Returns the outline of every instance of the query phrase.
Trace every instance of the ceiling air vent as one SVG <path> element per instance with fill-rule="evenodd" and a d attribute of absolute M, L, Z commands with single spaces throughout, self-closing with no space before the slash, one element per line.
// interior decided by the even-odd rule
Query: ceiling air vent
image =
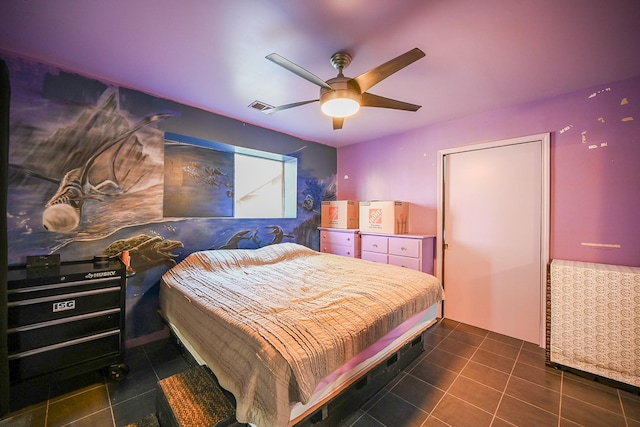
<path fill-rule="evenodd" d="M 268 110 L 274 108 L 272 105 L 267 104 L 260 101 L 254 101 L 248 106 L 250 107 L 260 111 L 263 111 Z"/>

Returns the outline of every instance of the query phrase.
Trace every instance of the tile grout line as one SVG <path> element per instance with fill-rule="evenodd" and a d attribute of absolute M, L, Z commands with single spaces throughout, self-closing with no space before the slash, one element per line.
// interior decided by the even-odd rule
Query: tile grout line
<path fill-rule="evenodd" d="M 111 401 L 110 401 L 108 388 L 105 377 L 103 377 L 103 383 L 102 385 L 105 389 L 107 395 L 108 407 L 111 414 L 112 424 L 115 427 L 116 425 L 112 407 Z M 69 426 L 81 420 L 86 419 L 103 411 L 108 408 L 103 408 L 79 418 L 73 420 L 62 426 L 63 427 Z M 75 398 L 85 392 L 79 392 L 68 398 Z M 95 390 L 101 386 L 95 386 L 86 391 Z M 68 399 L 66 397 L 65 399 L 61 399 L 61 401 Z M 45 422 L 45 426 L 47 425 Z"/>
<path fill-rule="evenodd" d="M 417 407 L 417 406 L 398 395 L 392 392 L 393 390 L 401 380 L 395 383 L 390 389 L 383 389 L 380 391 L 384 390 L 384 393 L 381 393 L 379 397 L 375 401 L 368 401 L 364 404 L 368 404 L 371 402 L 371 408 L 376 404 L 381 401 L 384 397 L 391 393 L 399 399 L 403 401 L 421 411 L 427 413 L 427 419 L 429 414 L 421 408 Z M 383 422 L 375 417 L 369 413 L 369 410 L 363 411 L 363 415 L 366 414 L 368 415 L 381 425 L 387 427 Z M 404 371 L 400 371 L 398 375 L 403 374 L 403 378 L 409 375 L 409 372 Z M 358 420 L 363 417 L 362 416 L 358 418 Z M 352 425 L 355 425 L 355 421 Z"/>
<path fill-rule="evenodd" d="M 86 415 L 77 419 L 71 421 L 67 423 L 62 425 L 61 427 L 65 427 L 70 426 L 78 422 L 79 421 L 84 420 L 93 416 L 103 411 L 108 408 L 104 408 L 102 409 Z M 113 425 L 115 426 L 115 422 Z"/>
<path fill-rule="evenodd" d="M 142 349 L 145 357 L 152 369 L 156 379 L 156 382 L 160 380 L 155 364 L 152 362 L 147 352 L 147 349 L 143 344 Z"/>
<path fill-rule="evenodd" d="M 427 414 L 425 421 L 421 425 L 422 427 L 426 423 L 431 416 L 431 412 L 427 412 L 413 404 L 407 401 L 400 396 L 394 393 L 395 396 L 412 406 L 418 409 Z M 445 339 L 456 329 L 458 325 L 456 325 L 456 328 L 454 328 L 447 333 L 442 340 L 435 345 L 429 352 L 421 356 L 422 360 L 420 362 L 425 359 L 429 354 L 439 346 L 441 342 Z M 396 383 L 393 387 L 385 392 L 377 401 L 379 401 L 385 396 L 389 393 L 392 393 L 392 390 L 396 387 L 398 383 Z M 404 371 L 405 377 L 412 374 L 411 373 L 416 367 L 419 362 L 417 362 L 409 371 Z M 377 422 L 387 427 L 386 425 L 366 411 L 364 412 L 371 417 Z M 442 399 L 442 398 L 434 406 L 434 410 Z M 435 324 L 435 326 L 441 323 L 443 319 Z M 446 391 L 442 390 L 444 391 L 443 398 L 445 394 L 446 396 Z M 434 386 L 434 388 L 439 389 L 439 388 Z M 420 379 L 412 375 L 415 378 Z M 444 423 L 448 425 L 448 423 Z"/>
<path fill-rule="evenodd" d="M 628 427 L 629 427 L 629 422 L 627 418 L 621 394 L 620 389 L 616 389 L 616 392 L 618 396 L 619 401 L 621 408 L 623 418 L 625 422 L 625 426 Z"/>
<path fill-rule="evenodd" d="M 113 403 L 112 403 L 110 394 L 108 384 L 105 377 L 104 379 L 105 383 L 104 383 L 107 395 L 107 398 L 111 415 L 112 423 L 114 427 L 116 426 L 115 416 L 113 408 Z"/>
<path fill-rule="evenodd" d="M 487 334 L 482 337 L 483 339 L 476 347 L 474 351 L 470 356 L 465 364 L 456 375 L 455 379 L 449 385 L 441 398 L 434 407 L 434 411 L 442 401 L 445 396 L 449 395 L 479 409 L 484 412 L 488 412 L 481 408 L 477 406 L 463 400 L 449 393 L 449 391 L 453 385 L 460 377 L 463 371 L 469 364 L 474 355 L 479 351 L 480 347 L 488 338 L 488 331 Z M 455 328 L 453 328 L 445 338 L 449 338 L 453 331 L 456 330 L 461 323 L 459 321 Z M 434 349 L 438 347 L 444 340 L 443 338 L 434 348 Z M 432 410 L 427 418 L 426 422 L 431 415 L 433 411 Z M 460 331 L 466 333 L 471 333 L 462 330 L 461 328 Z M 433 417 L 441 421 L 438 417 Z M 442 350 L 448 353 L 446 350 Z"/>
<path fill-rule="evenodd" d="M 621 405 L 621 413 L 616 412 L 592 402 L 588 400 L 584 400 L 575 396 L 565 395 L 563 391 L 561 396 L 569 398 L 580 402 L 587 406 L 592 407 L 613 415 L 620 416 L 625 420 L 625 424 L 629 425 L 627 419 L 624 409 L 623 405 Z M 565 377 L 568 373 L 569 376 L 567 380 L 575 382 L 575 380 L 571 380 L 572 372 L 562 371 L 562 385 L 561 389 L 563 390 L 564 386 Z M 620 389 L 614 387 L 616 394 L 620 394 Z M 602 384 L 596 381 L 591 381 L 596 384 Z"/>
<path fill-rule="evenodd" d="M 512 377 L 518 360 L 522 351 L 524 345 L 524 341 L 522 341 L 519 348 L 518 353 L 515 358 L 508 377 L 507 381 L 502 392 L 499 400 L 493 415 L 490 426 L 491 424 L 492 426 L 497 417 L 497 413 L 503 400 Z"/>
<path fill-rule="evenodd" d="M 562 411 L 562 407 L 564 392 L 564 373 L 565 372 L 561 371 L 560 386 L 560 392 L 558 410 L 558 422 L 557 427 L 561 427 Z"/>
<path fill-rule="evenodd" d="M 443 395 L 433 407 L 433 410 L 428 413 L 427 417 L 421 425 L 421 427 L 424 427 L 425 425 L 432 416 L 434 418 L 450 427 L 450 424 L 445 422 L 437 417 L 432 415 L 433 411 L 434 410 L 435 410 L 442 401 L 446 395 L 448 391 L 444 390 L 443 391 Z M 452 334 L 453 331 L 460 325 L 459 321 L 455 328 L 451 329 L 442 340 L 439 341 L 432 349 L 430 353 L 437 348 L 438 348 L 441 343 Z M 434 386 L 434 388 L 440 390 L 440 388 Z M 443 321 L 444 319 L 443 317 L 442 319 L 439 323 Z M 410 375 L 410 371 L 406 373 Z M 411 370 L 415 369 L 415 367 Z M 447 368 L 442 368 L 445 369 Z"/>
<path fill-rule="evenodd" d="M 47 399 L 45 413 L 44 427 L 48 425 L 49 407 L 50 403 L 50 399 Z"/>

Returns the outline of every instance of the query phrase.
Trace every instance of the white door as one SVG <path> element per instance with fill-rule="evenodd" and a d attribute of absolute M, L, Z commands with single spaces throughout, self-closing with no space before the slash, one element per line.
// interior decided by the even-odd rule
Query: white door
<path fill-rule="evenodd" d="M 441 153 L 442 169 L 442 219 L 440 258 L 443 263 L 440 269 L 445 291 L 444 317 L 538 344 L 544 343 L 544 287 L 548 248 L 548 188 L 548 136 L 542 138 L 532 137 L 468 147 Z"/>

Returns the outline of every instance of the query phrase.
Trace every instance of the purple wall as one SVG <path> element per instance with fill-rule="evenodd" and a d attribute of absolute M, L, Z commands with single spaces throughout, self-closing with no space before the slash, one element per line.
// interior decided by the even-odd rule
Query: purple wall
<path fill-rule="evenodd" d="M 551 132 L 551 258 L 634 266 L 640 266 L 640 76 L 633 78 L 534 102 L 475 115 L 427 127 L 393 137 L 339 148 L 337 176 L 338 199 L 369 200 L 373 199 L 402 200 L 410 202 L 410 232 L 435 234 L 437 202 L 437 152 L 443 149 L 540 133 Z M 612 244 L 620 247 L 590 247 L 582 243 Z"/>

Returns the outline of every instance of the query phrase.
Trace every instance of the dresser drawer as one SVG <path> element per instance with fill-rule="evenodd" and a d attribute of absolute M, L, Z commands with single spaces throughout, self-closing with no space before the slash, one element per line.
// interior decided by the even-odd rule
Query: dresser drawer
<path fill-rule="evenodd" d="M 354 246 L 354 239 L 356 238 L 353 233 L 331 232 L 322 230 L 320 234 L 321 238 L 321 245 L 328 244 L 335 246 L 339 245 L 344 246 Z"/>
<path fill-rule="evenodd" d="M 394 255 L 388 255 L 388 264 L 408 268 L 414 270 L 421 271 L 421 260 L 418 258 L 406 257 Z"/>
<path fill-rule="evenodd" d="M 363 235 L 361 243 L 362 245 L 362 251 L 382 253 L 386 254 L 388 251 L 388 237 L 384 236 L 372 235 Z"/>
<path fill-rule="evenodd" d="M 389 246 L 389 254 L 392 255 L 403 256 L 415 258 L 420 258 L 420 251 L 423 240 L 406 238 L 390 237 L 388 242 Z"/>
<path fill-rule="evenodd" d="M 388 260 L 388 255 L 385 253 L 371 252 L 363 251 L 361 255 L 361 258 L 365 260 L 386 264 Z"/>
<path fill-rule="evenodd" d="M 349 257 L 357 257 L 358 255 L 355 250 L 352 246 L 348 246 L 336 245 L 321 242 L 321 252 L 344 256 Z"/>
<path fill-rule="evenodd" d="M 424 272 L 433 275 L 434 247 L 435 236 L 427 235 L 389 235 L 361 233 L 362 245 L 362 258 L 369 260 L 403 267 Z"/>

